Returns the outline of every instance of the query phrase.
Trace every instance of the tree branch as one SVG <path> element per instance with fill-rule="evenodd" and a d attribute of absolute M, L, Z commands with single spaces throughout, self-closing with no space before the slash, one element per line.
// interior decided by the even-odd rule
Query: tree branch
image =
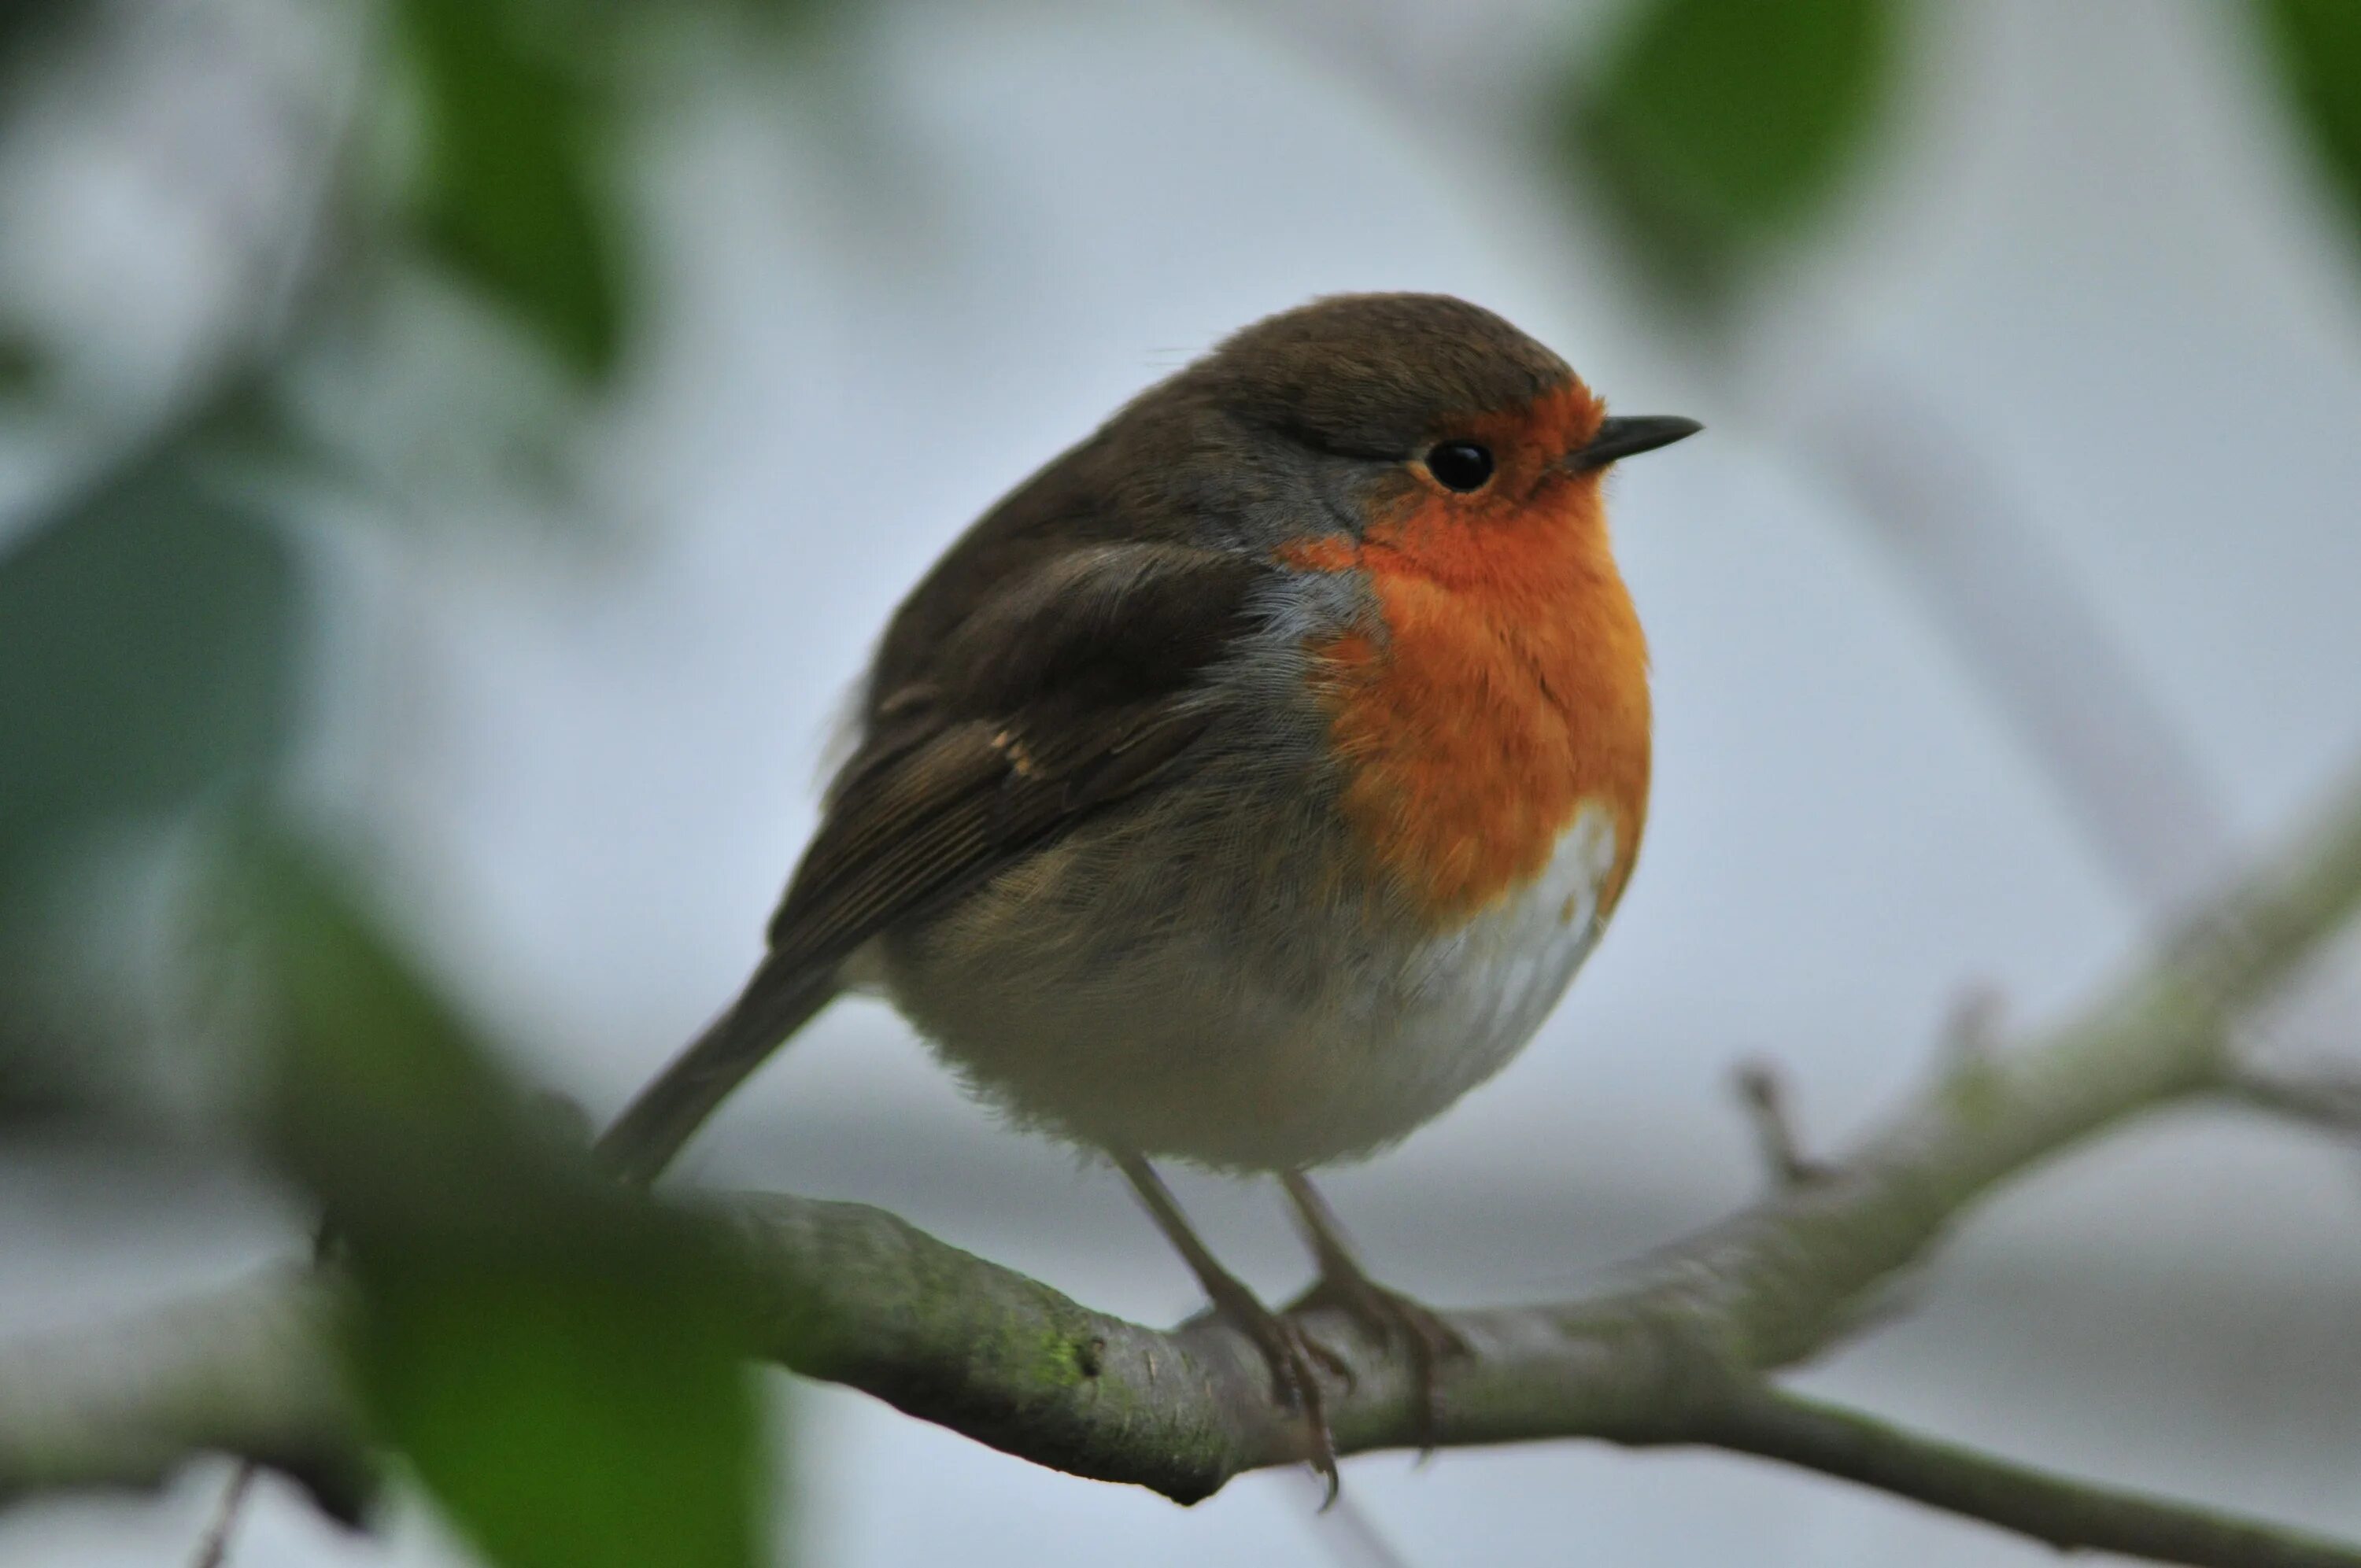
<path fill-rule="evenodd" d="M 1713 1440 L 1717 1445 L 1847 1479 L 2030 1537 L 2063 1552 L 2095 1551 L 2211 1568 L 2350 1568 L 2361 1556 L 2353 1547 L 2148 1496 L 2059 1477 L 1905 1431 L 1855 1412 L 1787 1394 L 1770 1392 L 1726 1410 Z"/>
<path fill-rule="evenodd" d="M 49 1491 L 159 1486 L 194 1453 L 222 1453 L 254 1460 L 297 1478 L 328 1513 L 349 1522 L 358 1518 L 371 1470 L 360 1440 L 357 1409 L 344 1383 L 335 1325 L 340 1288 L 324 1274 L 274 1268 L 238 1287 L 181 1302 L 124 1322 L 40 1336 L 0 1350 L 0 1506 Z"/>
<path fill-rule="evenodd" d="M 1821 1470 L 2041 1538 L 2200 1564 L 2361 1564 L 2361 1551 L 2040 1474 L 1772 1392 L 1762 1380 L 1842 1338 L 1878 1284 L 1917 1260 L 1967 1209 L 1998 1184 L 2123 1119 L 2201 1093 L 2227 1091 L 2225 1035 L 2235 1010 L 2267 993 L 2361 905 L 2361 784 L 2326 820 L 2249 876 L 2077 1017 L 2014 1049 L 1955 1054 L 1923 1099 L 1824 1171 L 1637 1264 L 1621 1287 L 1578 1300 L 1448 1315 L 1477 1353 L 1443 1365 L 1434 1442 L 1448 1446 L 1588 1436 L 1633 1445 L 1710 1444 Z M 1073 1474 L 1146 1486 L 1183 1502 L 1207 1496 L 1237 1473 L 1300 1459 L 1301 1437 L 1246 1339 L 1211 1320 L 1160 1332 L 1090 1310 L 1041 1283 L 946 1245 L 893 1216 L 861 1206 L 751 1194 L 709 1201 L 755 1291 L 752 1352 L 809 1376 L 845 1383 L 998 1448 Z M 324 1477 L 357 1475 L 364 1447 L 335 1379 L 334 1277 L 277 1274 L 150 1321 L 0 1353 L 0 1498 L 61 1486 L 151 1483 L 187 1453 L 224 1449 Z M 1340 1453 L 1418 1445 L 1423 1436 L 1410 1364 L 1336 1314 L 1313 1312 L 1306 1324 L 1341 1356 L 1346 1372 L 1324 1391 Z"/>

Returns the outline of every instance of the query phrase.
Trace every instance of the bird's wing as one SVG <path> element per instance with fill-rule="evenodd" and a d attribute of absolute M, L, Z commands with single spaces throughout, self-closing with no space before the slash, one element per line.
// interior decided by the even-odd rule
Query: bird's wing
<path fill-rule="evenodd" d="M 626 1179 L 653 1180 L 730 1091 L 836 994 L 843 959 L 895 923 L 951 898 L 1177 764 L 1218 717 L 1222 702 L 1202 677 L 1252 623 L 1251 589 L 1267 569 L 1239 556 L 1164 543 L 1078 545 L 1009 574 L 925 638 L 889 638 L 904 645 L 869 696 L 865 740 L 831 786 L 827 811 L 770 927 L 770 952 L 732 1005 L 632 1102 L 601 1141 L 601 1156 Z"/>
<path fill-rule="evenodd" d="M 774 956 L 837 962 L 889 926 L 955 895 L 1172 766 L 1215 719 L 1221 700 L 1202 677 L 1249 623 L 1251 589 L 1267 569 L 1239 555 L 1170 544 L 1126 543 L 1081 546 L 1038 565 L 984 600 L 910 670 L 873 695 L 869 736 L 831 786 L 829 808 L 770 927 Z"/>

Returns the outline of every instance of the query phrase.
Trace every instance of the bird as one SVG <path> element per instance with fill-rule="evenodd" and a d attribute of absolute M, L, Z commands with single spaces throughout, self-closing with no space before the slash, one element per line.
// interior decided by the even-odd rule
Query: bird
<path fill-rule="evenodd" d="M 1440 1363 L 1469 1349 L 1439 1315 L 1371 1278 L 1308 1173 L 1389 1147 L 1502 1069 L 1528 1042 L 1598 942 L 1631 877 L 1648 813 L 1652 724 L 1648 645 L 1609 537 L 1601 479 L 1614 464 L 1698 432 L 1688 418 L 1615 415 L 1559 356 L 1494 313 L 1447 294 L 1333 294 L 1253 323 L 1139 395 L 982 515 L 899 604 L 857 689 L 851 750 L 825 791 L 821 817 L 769 926 L 764 954 L 736 998 L 617 1118 L 598 1147 L 614 1174 L 653 1182 L 733 1088 L 840 994 L 882 993 L 980 1098 L 1019 1124 L 1104 1156 L 1124 1175 L 1224 1318 L 1252 1341 L 1334 1497 L 1337 1473 L 1316 1365 L 1335 1358 L 1300 1327 L 1301 1308 L 1332 1304 L 1411 1354 L 1430 1425 Z M 1318 1283 L 1286 1313 L 1270 1310 L 1198 1239 L 1153 1161 L 1277 1178 L 1315 1258 Z"/>

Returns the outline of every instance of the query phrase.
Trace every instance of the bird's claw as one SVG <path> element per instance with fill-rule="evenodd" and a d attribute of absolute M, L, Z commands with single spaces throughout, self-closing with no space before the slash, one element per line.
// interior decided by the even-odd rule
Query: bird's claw
<path fill-rule="evenodd" d="M 1215 1317 L 1244 1333 L 1258 1351 L 1271 1373 L 1275 1398 L 1301 1417 L 1307 1431 L 1307 1462 L 1326 1486 L 1323 1508 L 1336 1500 L 1342 1482 L 1315 1363 L 1349 1380 L 1349 1369 L 1345 1358 L 1307 1332 L 1301 1324 L 1265 1307 L 1252 1293 L 1242 1288 L 1214 1292 L 1212 1305 Z"/>
<path fill-rule="evenodd" d="M 1417 1431 L 1422 1453 L 1431 1453 L 1440 1434 L 1440 1373 L 1444 1361 L 1472 1355 L 1474 1349 L 1465 1336 L 1438 1313 L 1409 1297 L 1378 1285 L 1356 1270 L 1331 1270 L 1287 1310 L 1290 1317 L 1326 1308 L 1344 1314 L 1381 1344 L 1407 1348 L 1417 1392 Z M 1352 1374 L 1339 1366 L 1349 1386 Z"/>

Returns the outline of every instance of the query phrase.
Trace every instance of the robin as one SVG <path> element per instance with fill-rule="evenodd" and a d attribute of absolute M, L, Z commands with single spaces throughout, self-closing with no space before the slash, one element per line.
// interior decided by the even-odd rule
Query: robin
<path fill-rule="evenodd" d="M 827 789 L 823 818 L 769 927 L 767 952 L 735 1002 L 624 1112 L 601 1146 L 620 1174 L 652 1180 L 723 1098 L 790 1036 L 846 990 L 882 992 L 978 1092 L 1020 1122 L 1108 1156 L 1226 1318 L 1251 1337 L 1306 1430 L 1306 1455 L 1335 1484 L 1314 1361 L 1333 1358 L 1223 1268 L 1191 1230 L 1149 1159 L 1278 1176 L 1318 1260 L 1312 1299 L 1338 1306 L 1413 1354 L 1431 1422 L 1438 1359 L 1466 1349 L 1436 1315 L 1369 1279 L 1305 1171 L 1386 1148 L 1500 1069 L 1535 1031 L 1598 938 L 1630 879 L 1646 816 L 1652 747 L 1647 653 L 1637 613 L 1611 554 L 1600 490 L 1609 466 L 1697 432 L 1689 419 L 1614 417 L 1559 356 L 1489 312 L 1444 295 L 1330 297 L 1254 323 L 1130 403 L 991 510 L 935 565 L 893 616 L 858 696 L 858 746 Z"/>

